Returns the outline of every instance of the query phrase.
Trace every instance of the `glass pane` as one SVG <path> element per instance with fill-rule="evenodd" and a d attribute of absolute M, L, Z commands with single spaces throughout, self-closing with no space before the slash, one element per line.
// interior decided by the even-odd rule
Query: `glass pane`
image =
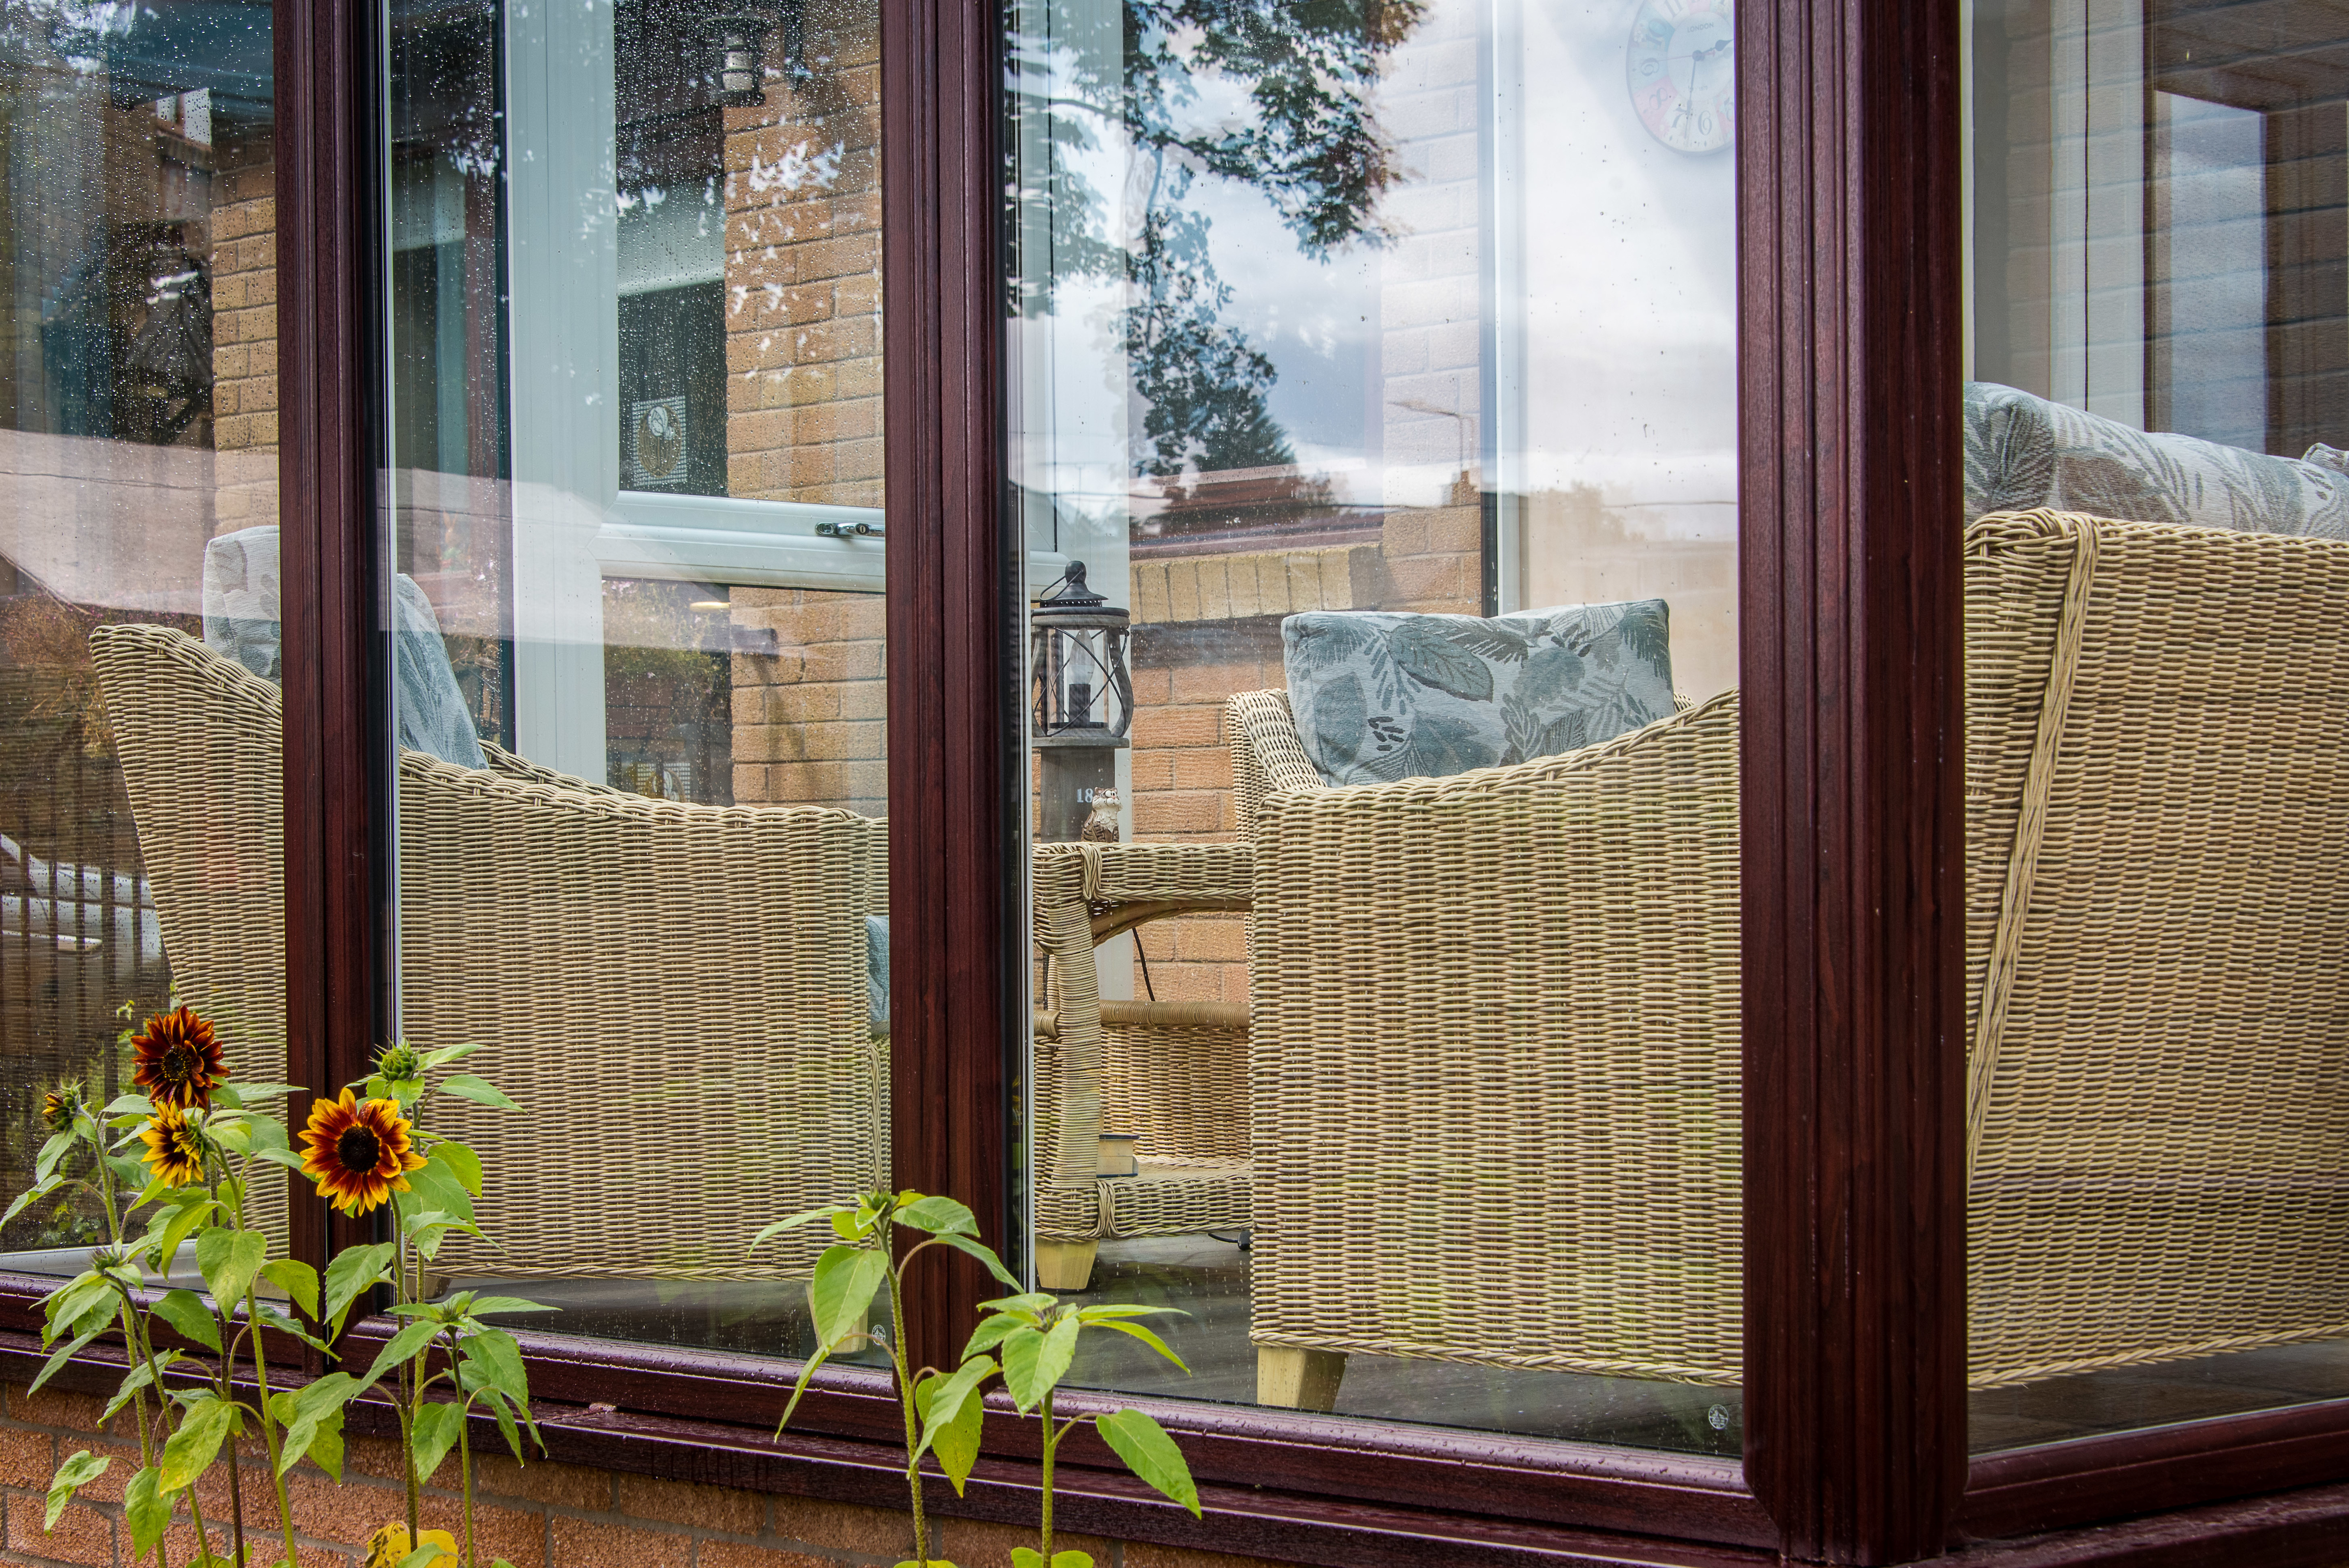
<path fill-rule="evenodd" d="M 1129 1338 L 1086 1345 L 1074 1376 L 1094 1386 L 1713 1453 L 1740 1449 L 1733 47 L 1728 0 L 1594 5 L 1517 0 L 1348 0 L 1342 4 L 1018 0 L 1009 15 L 1015 235 L 1009 446 L 1027 537 L 1037 1032 L 1026 1089 L 1032 1266 L 1048 1289 L 1188 1313 L 1157 1321 L 1191 1375 Z"/>
<path fill-rule="evenodd" d="M 233 1074 L 250 1083 L 286 1076 L 279 671 L 276 323 L 270 5 L 232 1 L 198 7 L 13 4 L 0 15 L 0 306 L 6 314 L 0 363 L 0 1189 L 32 1187 L 45 1093 L 69 1080 L 99 1105 L 132 1085 L 131 1033 L 179 999 L 208 1021 Z M 0 1230 L 0 1268 L 76 1273 L 109 1227 L 96 1200 L 69 1189 L 32 1205 Z M 256 1185 L 254 1210 L 283 1245 L 283 1179 Z"/>
<path fill-rule="evenodd" d="M 885 1176 L 887 1012 L 877 11 L 871 0 L 688 6 L 641 0 L 575 7 L 397 0 L 389 11 L 389 623 L 396 670 L 398 1029 L 419 1049 L 480 1044 L 464 1065 L 528 1107 L 518 1115 L 443 1096 L 426 1105 L 426 1124 L 474 1147 L 487 1170 L 478 1218 L 495 1246 L 454 1239 L 425 1271 L 427 1290 L 489 1285 L 556 1309 L 517 1321 L 553 1329 L 799 1355 L 809 1350 L 803 1280 L 820 1243 L 811 1229 L 752 1251 L 750 1238 L 771 1220 L 851 1195 Z"/>
<path fill-rule="evenodd" d="M 2330 938 L 2349 867 L 2337 783 L 2349 770 L 2349 32 L 2339 6 L 2300 0 L 2249 6 L 2209 0 L 1976 0 L 1967 22 L 1968 302 L 1965 396 L 1971 1357 L 1974 1448 L 2000 1449 L 2349 1394 L 2349 1182 L 2341 1155 L 2349 1135 L 2349 977 Z"/>

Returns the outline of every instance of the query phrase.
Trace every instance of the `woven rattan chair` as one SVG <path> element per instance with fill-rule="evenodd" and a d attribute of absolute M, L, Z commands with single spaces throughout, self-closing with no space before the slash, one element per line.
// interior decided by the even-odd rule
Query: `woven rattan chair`
<path fill-rule="evenodd" d="M 436 1125 L 477 1147 L 489 1175 L 481 1222 L 502 1250 L 451 1244 L 440 1264 L 455 1273 L 744 1279 L 804 1270 L 821 1240 L 747 1258 L 745 1240 L 766 1221 L 885 1179 L 885 1065 L 867 1011 L 864 913 L 881 908 L 885 824 L 842 811 L 796 807 L 724 808 L 651 801 L 582 783 L 485 746 L 492 768 L 470 771 L 411 751 L 398 755 L 400 977 L 405 1033 L 421 1047 L 480 1041 L 480 1069 L 525 1106 L 521 1116 L 447 1101 L 433 1107 Z M 216 1020 L 238 1073 L 282 1078 L 286 1060 L 279 691 L 174 630 L 116 625 L 91 638 L 175 981 L 189 1002 Z"/>
<path fill-rule="evenodd" d="M 1055 845 L 1040 846 L 1034 858 L 1033 917 L 1037 951 L 1045 963 L 1045 1008 L 1037 1031 L 1035 1084 L 1039 1283 L 1054 1291 L 1083 1290 L 1102 1239 L 1181 1234 L 1249 1224 L 1245 1007 L 1216 1002 L 1102 1002 L 1093 954 L 1098 943 L 1158 919 L 1246 907 L 1252 855 L 1245 845 Z M 1099 1176 L 1099 1138 L 1103 1130 L 1133 1136 L 1138 1175 L 1106 1180 Z"/>
<path fill-rule="evenodd" d="M 1978 1387 L 2349 1334 L 2349 544 L 2033 514 L 1987 516 L 1966 533 L 1970 1379 Z M 1252 955 L 1253 1323 L 1262 1400 L 1328 1408 L 1351 1352 L 1729 1385 L 1740 1378 L 1738 712 L 1734 693 L 1588 751 L 1443 779 L 1331 790 L 1311 774 L 1279 693 L 1248 693 L 1229 706 L 1242 817 L 1257 846 Z"/>

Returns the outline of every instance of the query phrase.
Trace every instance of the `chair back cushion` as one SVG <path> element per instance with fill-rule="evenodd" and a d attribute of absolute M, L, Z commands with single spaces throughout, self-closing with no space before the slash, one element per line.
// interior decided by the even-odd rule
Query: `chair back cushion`
<path fill-rule="evenodd" d="M 2320 443 L 2298 461 L 2183 435 L 2145 432 L 2124 423 L 1993 383 L 1969 382 L 1964 389 L 1964 505 L 1969 523 L 1989 513 L 2044 507 L 2102 517 L 2244 531 L 2349 539 L 2349 472 L 2342 472 L 2342 454 Z"/>
<path fill-rule="evenodd" d="M 1673 713 L 1667 608 L 1662 599 L 1530 610 L 1495 618 L 1327 610 L 1292 615 L 1283 621 L 1284 665 L 1300 743 L 1322 779 L 1336 786 L 1440 776 L 1566 753 L 1604 741 Z"/>
<path fill-rule="evenodd" d="M 411 577 L 399 573 L 393 581 L 398 743 L 473 770 L 488 766 L 430 602 Z M 206 646 L 265 680 L 280 681 L 281 630 L 278 527 L 273 524 L 242 530 L 209 540 L 202 567 L 203 636 Z"/>

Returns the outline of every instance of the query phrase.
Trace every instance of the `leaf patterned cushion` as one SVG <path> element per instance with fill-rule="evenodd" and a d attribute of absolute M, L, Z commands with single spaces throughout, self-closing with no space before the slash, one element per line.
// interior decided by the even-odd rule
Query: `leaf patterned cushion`
<path fill-rule="evenodd" d="M 2349 474 L 2341 471 L 2342 454 L 2320 443 L 2297 461 L 2182 435 L 2148 434 L 2126 424 L 1994 383 L 1968 382 L 1964 397 L 1964 505 L 1968 523 L 1989 512 L 2049 507 L 2116 519 L 2349 539 Z"/>
<path fill-rule="evenodd" d="M 1567 752 L 1610 738 L 1674 712 L 1664 600 L 1528 610 L 1494 618 L 1377 612 L 1308 612 L 1282 621 L 1286 680 L 1300 741 L 1321 778 L 1332 785 L 1378 783 L 1415 776 L 1438 776 Z"/>

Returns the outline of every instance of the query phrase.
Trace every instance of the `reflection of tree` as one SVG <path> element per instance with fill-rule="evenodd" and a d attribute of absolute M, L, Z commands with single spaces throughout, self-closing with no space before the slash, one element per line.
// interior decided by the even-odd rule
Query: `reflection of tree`
<path fill-rule="evenodd" d="M 1377 123 L 1369 95 L 1391 53 L 1420 21 L 1425 0 L 1123 0 L 1117 32 L 1058 5 L 1048 57 L 1031 59 L 1018 85 L 1021 115 L 1051 148 L 1036 182 L 1012 189 L 1015 231 L 1041 223 L 1055 231 L 1050 272 L 1019 275 L 1013 306 L 1023 313 L 1050 312 L 1059 276 L 1123 276 L 1131 289 L 1122 335 L 1137 393 L 1149 406 L 1133 442 L 1136 472 L 1155 474 L 1288 464 L 1294 452 L 1265 401 L 1277 371 L 1243 332 L 1219 319 L 1233 293 L 1213 267 L 1206 216 L 1184 203 L 1200 173 L 1242 183 L 1263 196 L 1308 256 L 1319 256 L 1355 239 L 1376 244 L 1388 236 L 1374 209 L 1397 175 L 1392 142 Z M 1071 157 L 1100 142 L 1073 109 L 1112 125 L 1150 175 L 1137 225 L 1123 246 L 1099 238 L 1102 204 Z"/>

